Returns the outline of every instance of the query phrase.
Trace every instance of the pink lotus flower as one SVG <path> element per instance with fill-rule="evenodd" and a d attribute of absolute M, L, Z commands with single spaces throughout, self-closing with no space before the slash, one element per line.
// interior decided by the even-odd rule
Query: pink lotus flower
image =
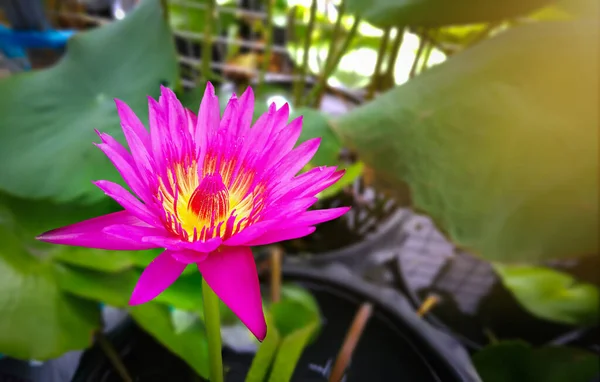
<path fill-rule="evenodd" d="M 135 196 L 118 184 L 103 179 L 94 183 L 125 209 L 44 233 L 37 238 L 50 243 L 113 250 L 142 250 L 156 248 L 165 249 L 143 272 L 131 296 L 130 305 L 151 301 L 177 279 L 188 264 L 195 263 L 207 283 L 260 341 L 267 335 L 256 267 L 250 246 L 264 245 L 305 236 L 315 231 L 315 224 L 337 218 L 347 211 L 348 207 L 307 211 L 317 200 L 315 195 L 339 180 L 343 173 L 332 167 L 319 167 L 296 176 L 317 151 L 321 139 L 311 139 L 294 148 L 301 132 L 301 116 L 288 124 L 289 110 L 287 103 L 277 111 L 273 103 L 251 128 L 254 103 L 253 91 L 249 88 L 238 100 L 235 95 L 230 100 L 222 117 L 213 86 L 208 82 L 198 115 L 184 108 L 170 89 L 162 87 L 158 103 L 149 96 L 149 116 L 150 134 L 125 102 L 115 100 L 122 127 L 130 152 L 109 135 L 98 133 L 102 141 L 98 146 L 112 162 Z"/>

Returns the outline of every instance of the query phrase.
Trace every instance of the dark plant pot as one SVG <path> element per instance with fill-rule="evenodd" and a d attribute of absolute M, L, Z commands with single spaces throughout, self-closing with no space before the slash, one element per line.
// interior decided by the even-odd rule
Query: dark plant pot
<path fill-rule="evenodd" d="M 479 381 L 466 353 L 458 343 L 417 317 L 405 299 L 393 290 L 377 288 L 358 279 L 342 267 L 332 266 L 318 270 L 285 265 L 283 272 L 285 281 L 298 283 L 311 291 L 319 303 L 323 316 L 323 327 L 316 341 L 306 348 L 299 362 L 292 381 L 325 381 L 356 312 L 362 302 L 371 301 L 374 305 L 374 311 L 359 342 L 344 381 L 391 381 L 398 380 L 423 382 L 432 381 Z M 139 382 L 190 381 L 200 381 L 187 365 L 128 319 L 107 334 L 134 380 Z M 101 382 L 121 381 L 104 354 L 96 345 L 84 353 L 72 382 Z M 226 348 L 224 352 L 224 362 L 228 370 L 226 380 L 232 382 L 243 381 L 252 360 L 252 354 L 237 353 Z"/>

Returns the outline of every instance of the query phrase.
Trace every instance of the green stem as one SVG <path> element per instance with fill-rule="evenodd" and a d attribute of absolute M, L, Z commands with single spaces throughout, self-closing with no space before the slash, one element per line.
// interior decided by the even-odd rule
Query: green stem
<path fill-rule="evenodd" d="M 219 299 L 203 278 L 202 283 L 202 291 L 204 311 L 204 318 L 206 330 L 207 331 L 209 355 L 210 369 L 210 382 L 223 382 L 223 375 L 222 352 L 220 325 Z"/>
<path fill-rule="evenodd" d="M 422 56 L 420 68 L 417 73 L 420 73 L 425 70 L 434 46 L 432 43 L 428 43 Z"/>
<path fill-rule="evenodd" d="M 309 51 L 314 27 L 316 18 L 317 5 L 317 0 L 312 0 L 310 11 L 307 33 L 306 34 L 303 47 L 303 59 L 301 69 L 298 75 L 299 78 L 295 84 L 294 93 L 294 106 L 297 107 L 301 106 L 302 95 L 304 88 L 306 73 L 308 71 Z"/>
<path fill-rule="evenodd" d="M 203 82 L 210 80 L 211 76 L 211 70 L 210 66 L 212 58 L 212 38 L 215 7 L 215 0 L 207 0 L 206 4 L 205 15 L 205 22 L 202 49 L 201 72 L 201 77 L 200 77 Z"/>
<path fill-rule="evenodd" d="M 265 34 L 264 36 L 265 44 L 262 67 L 261 71 L 259 73 L 257 88 L 257 93 L 263 84 L 266 74 L 268 70 L 271 59 L 271 55 L 273 42 L 273 12 L 274 0 L 266 0 L 267 14 Z"/>
<path fill-rule="evenodd" d="M 342 1 L 338 9 L 338 14 L 332 34 L 331 40 L 327 54 L 325 65 L 316 85 L 307 97 L 306 103 L 310 103 L 314 101 L 315 107 L 319 107 L 323 92 L 326 86 L 327 82 L 333 62 L 335 55 L 338 42 L 342 28 L 341 22 L 345 12 L 345 1 Z"/>
<path fill-rule="evenodd" d="M 380 76 L 381 68 L 387 50 L 388 44 L 391 28 L 386 28 L 382 37 L 379 48 L 377 56 L 376 64 L 373 72 L 370 85 L 367 92 L 366 99 L 368 100 L 373 98 L 376 90 L 380 82 Z"/>
<path fill-rule="evenodd" d="M 107 357 L 109 361 L 124 382 L 132 382 L 133 380 L 129 374 L 125 366 L 122 362 L 118 354 L 108 339 L 104 335 L 101 331 L 95 332 L 95 337 L 100 347 Z"/>
<path fill-rule="evenodd" d="M 392 43 L 392 45 L 389 60 L 387 64 L 386 73 L 385 77 L 389 80 L 389 82 L 384 90 L 391 88 L 395 82 L 395 74 L 394 76 L 396 62 L 399 54 L 400 49 L 402 45 L 405 29 L 405 27 L 397 27 L 396 35 Z"/>
<path fill-rule="evenodd" d="M 332 75 L 334 71 L 337 67 L 340 61 L 344 54 L 348 49 L 357 32 L 361 19 L 358 17 L 356 17 L 352 26 L 342 46 L 336 53 L 332 61 L 330 66 L 326 68 L 326 72 L 323 74 L 323 78 L 311 92 L 307 97 L 308 101 L 312 100 L 314 102 L 313 106 L 317 108 L 320 104 L 320 99 L 325 88 L 327 83 L 327 79 Z"/>
<path fill-rule="evenodd" d="M 160 0 L 161 5 L 163 12 L 164 17 L 167 22 L 169 22 L 169 11 L 168 0 Z"/>
<path fill-rule="evenodd" d="M 425 31 L 424 30 L 420 32 L 422 33 L 417 33 L 417 36 L 418 34 L 420 40 L 417 52 L 416 53 L 411 69 L 410 68 L 409 78 L 413 78 L 416 74 L 418 68 L 418 64 L 423 53 L 424 49 L 426 45 Z"/>

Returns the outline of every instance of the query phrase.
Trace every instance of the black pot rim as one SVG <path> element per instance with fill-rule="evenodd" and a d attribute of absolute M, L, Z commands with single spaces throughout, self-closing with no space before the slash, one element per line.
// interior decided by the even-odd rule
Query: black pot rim
<path fill-rule="evenodd" d="M 446 333 L 432 326 L 426 321 L 418 316 L 405 296 L 390 288 L 376 286 L 368 283 L 352 273 L 345 267 L 335 264 L 325 267 L 319 268 L 294 265 L 284 262 L 282 269 L 282 275 L 285 281 L 304 281 L 313 282 L 348 291 L 374 304 L 377 309 L 385 315 L 393 319 L 400 320 L 421 340 L 424 348 L 432 354 L 437 354 L 436 364 L 443 366 L 460 381 L 477 382 L 481 381 L 471 362 L 469 355 L 461 343 Z"/>

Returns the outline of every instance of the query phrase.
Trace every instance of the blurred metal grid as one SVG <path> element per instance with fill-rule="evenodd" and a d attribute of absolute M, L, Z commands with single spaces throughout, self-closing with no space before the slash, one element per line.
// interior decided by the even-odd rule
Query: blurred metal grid
<path fill-rule="evenodd" d="M 466 253 L 457 250 L 436 228 L 429 217 L 415 215 L 405 224 L 404 231 L 407 236 L 398 254 L 398 260 L 404 282 L 413 295 L 425 288 L 446 292 L 450 295 L 463 313 L 470 315 L 476 314 L 479 304 L 491 290 L 498 279 L 489 263 L 475 258 Z"/>

